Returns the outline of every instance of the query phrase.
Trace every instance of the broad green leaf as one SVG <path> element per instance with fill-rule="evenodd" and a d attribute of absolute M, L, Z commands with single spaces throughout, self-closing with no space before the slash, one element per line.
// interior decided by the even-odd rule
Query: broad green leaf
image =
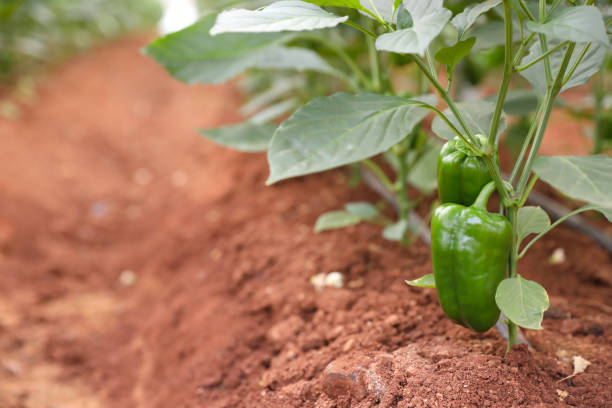
<path fill-rule="evenodd" d="M 417 287 L 436 288 L 434 276 L 434 274 L 432 273 L 423 276 L 417 279 L 408 281 L 408 280 L 405 281 L 408 285 Z"/>
<path fill-rule="evenodd" d="M 267 183 L 271 184 L 280 180 L 327 170 L 368 158 L 385 151 L 406 137 L 416 125 L 429 113 L 418 105 L 423 102 L 435 105 L 436 96 L 428 95 L 414 99 L 374 94 L 364 94 L 354 95 L 342 92 L 328 97 L 317 97 L 301 108 L 291 117 L 280 125 L 273 138 L 267 155 L 271 173 Z"/>
<path fill-rule="evenodd" d="M 592 206 L 592 210 L 598 211 L 599 212 L 610 222 L 612 222 L 612 207 L 606 208 L 604 207 Z"/>
<path fill-rule="evenodd" d="M 506 100 L 504 104 L 504 112 L 510 115 L 520 116 L 524 116 L 528 115 L 536 110 L 538 105 L 538 98 L 534 91 L 530 89 L 519 89 L 517 90 L 513 90 L 508 92 Z"/>
<path fill-rule="evenodd" d="M 341 210 L 342 211 L 333 211 L 325 213 L 318 217 L 315 226 L 314 231 L 318 233 L 323 231 L 342 228 L 358 224 L 362 221 L 360 217 L 349 212 Z"/>
<path fill-rule="evenodd" d="M 440 49 L 435 55 L 435 59 L 442 64 L 446 65 L 450 68 L 453 69 L 458 62 L 462 59 L 469 54 L 476 41 L 476 37 L 472 37 L 465 40 L 461 40 L 451 46 Z"/>
<path fill-rule="evenodd" d="M 401 241 L 405 236 L 408 231 L 411 231 L 415 229 L 411 225 L 408 220 L 400 220 L 395 223 L 388 226 L 383 230 L 383 237 L 388 240 L 393 241 Z"/>
<path fill-rule="evenodd" d="M 347 20 L 348 16 L 338 16 L 330 13 L 315 5 L 295 0 L 290 1 L 280 1 L 257 10 L 235 9 L 224 11 L 219 14 L 215 24 L 210 31 L 210 35 L 233 32 L 269 32 L 313 30 L 335 26 Z"/>
<path fill-rule="evenodd" d="M 328 63 L 315 52 L 309 49 L 297 47 L 272 46 L 260 52 L 254 60 L 253 67 L 265 69 L 286 69 L 300 71 L 316 71 L 326 73 L 331 73 L 335 70 Z"/>
<path fill-rule="evenodd" d="M 537 234 L 546 230 L 551 224 L 549 216 L 541 207 L 532 206 L 520 207 L 517 213 L 517 229 L 518 241 L 519 243 L 530 234 Z"/>
<path fill-rule="evenodd" d="M 438 158 L 441 147 L 435 142 L 431 142 L 426 148 L 426 150 L 421 158 L 415 164 L 408 174 L 408 182 L 422 192 L 427 194 L 433 192 L 437 186 L 437 180 L 436 171 Z"/>
<path fill-rule="evenodd" d="M 539 284 L 533 281 L 527 280 L 518 275 L 516 277 L 504 279 L 498 286 L 495 297 L 496 302 L 502 313 L 515 324 L 528 329 L 542 329 L 541 324 L 544 311 L 548 309 L 549 305 L 549 300 L 545 289 Z"/>
<path fill-rule="evenodd" d="M 495 107 L 495 103 L 486 101 L 476 101 L 472 102 L 464 102 L 458 104 L 459 109 L 462 113 L 467 125 L 474 134 L 488 135 L 492 120 Z M 436 116 L 432 124 L 432 130 L 440 137 L 444 139 L 453 139 L 456 135 L 446 123 Z M 464 131 L 459 122 L 450 109 L 446 109 L 443 113 L 448 117 L 451 122 L 456 126 L 459 131 Z M 506 119 L 505 114 L 502 114 L 497 137 L 506 129 Z"/>
<path fill-rule="evenodd" d="M 562 87 L 562 91 L 586 83 L 590 77 L 599 71 L 606 55 L 606 48 L 600 44 L 591 44 L 587 52 L 567 83 Z M 543 60 L 539 62 L 527 69 L 519 72 L 522 76 L 530 82 L 533 87 L 535 92 L 541 97 L 546 93 L 547 85 L 544 64 Z M 521 64 L 524 65 L 534 60 L 542 54 L 540 44 L 540 42 L 535 42 L 530 48 L 528 54 L 522 59 Z M 557 73 L 562 61 L 565 50 L 561 50 L 553 53 L 549 57 L 552 71 L 554 76 Z M 577 44 L 569 63 L 568 67 L 572 67 L 578 59 L 582 51 L 586 44 Z M 553 42 L 549 44 L 549 48 L 555 47 L 558 43 Z"/>
<path fill-rule="evenodd" d="M 360 0 L 302 0 L 305 2 L 322 6 L 340 7 L 344 7 L 353 9 L 358 10 L 365 11 L 364 7 L 361 4 Z"/>
<path fill-rule="evenodd" d="M 392 0 L 361 0 L 361 4 L 364 9 L 368 10 L 372 14 L 366 14 L 372 18 L 372 15 L 377 16 L 376 10 L 378 12 L 384 21 L 393 22 L 394 10 L 394 5 Z M 373 3 L 374 7 L 371 7 Z"/>
<path fill-rule="evenodd" d="M 597 42 L 608 47 L 610 43 L 606 30 L 602 14 L 596 6 L 578 6 L 560 9 L 554 12 L 545 23 L 539 23 L 528 21 L 526 26 L 529 30 L 546 35 L 548 40 L 568 41 L 580 43 Z"/>
<path fill-rule="evenodd" d="M 477 26 L 470 31 L 470 35 L 477 38 L 476 44 L 473 50 L 476 51 L 487 49 L 492 47 L 505 45 L 505 36 L 504 34 L 505 30 L 504 23 L 500 21 L 487 21 L 485 24 Z M 513 24 L 513 41 L 518 42 L 521 38 L 521 33 L 519 24 Z"/>
<path fill-rule="evenodd" d="M 612 158 L 603 155 L 583 156 L 541 156 L 536 159 L 532 170 L 542 179 L 569 197 L 607 208 L 612 208 Z"/>
<path fill-rule="evenodd" d="M 202 130 L 198 131 L 201 135 L 214 142 L 220 145 L 242 151 L 249 152 L 257 152 L 267 150 L 270 141 L 277 127 L 275 124 L 265 123 L 258 124 L 251 122 L 245 122 L 240 124 Z"/>
<path fill-rule="evenodd" d="M 373 205 L 367 202 L 354 202 L 348 203 L 345 206 L 346 211 L 354 215 L 359 217 L 363 220 L 370 220 L 380 215 L 379 210 Z"/>
<path fill-rule="evenodd" d="M 451 24 L 457 28 L 459 38 L 462 39 L 465 33 L 476 21 L 479 16 L 502 3 L 502 0 L 488 0 L 483 2 L 467 6 L 464 11 L 458 14 L 451 20 Z"/>
<path fill-rule="evenodd" d="M 210 36 L 209 32 L 214 23 L 216 16 L 210 14 L 186 29 L 173 33 L 155 40 L 144 49 L 145 54 L 151 57 L 161 64 L 176 78 L 187 83 L 220 83 L 238 74 L 246 69 L 254 67 L 260 64 L 265 51 L 290 39 L 287 35 L 275 33 L 249 34 L 225 34 L 214 37 Z"/>
<path fill-rule="evenodd" d="M 451 17 L 452 13 L 442 5 L 442 0 L 431 0 L 427 1 L 419 0 L 404 0 L 403 5 L 412 17 L 413 25 L 411 28 L 398 30 L 394 32 L 384 34 L 378 37 L 376 41 L 376 48 L 381 51 L 387 51 L 408 54 L 417 54 L 423 56 L 430 43 L 437 37 Z"/>

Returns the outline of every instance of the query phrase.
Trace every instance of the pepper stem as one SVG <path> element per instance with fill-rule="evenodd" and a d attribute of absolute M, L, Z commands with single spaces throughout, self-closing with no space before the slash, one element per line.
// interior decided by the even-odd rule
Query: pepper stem
<path fill-rule="evenodd" d="M 495 182 L 491 181 L 483 187 L 478 196 L 472 205 L 472 207 L 485 210 L 487 209 L 487 204 L 491 195 L 495 191 L 496 187 Z"/>

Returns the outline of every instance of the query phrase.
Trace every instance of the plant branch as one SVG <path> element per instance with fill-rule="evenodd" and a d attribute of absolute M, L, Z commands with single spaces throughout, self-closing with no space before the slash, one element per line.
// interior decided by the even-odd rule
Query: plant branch
<path fill-rule="evenodd" d="M 346 21 L 342 23 L 346 25 L 356 29 L 367 35 L 369 37 L 373 39 L 377 39 L 377 35 L 365 28 L 356 23 L 349 20 Z"/>
<path fill-rule="evenodd" d="M 503 113 L 503 107 L 506 97 L 512 73 L 513 65 L 513 49 L 512 45 L 513 35 L 513 30 L 511 0 L 503 0 L 504 10 L 505 38 L 505 53 L 503 77 L 494 112 L 488 137 L 488 144 L 491 148 L 495 145 L 497 133 L 502 113 Z"/>
<path fill-rule="evenodd" d="M 373 160 L 369 159 L 365 159 L 360 162 L 373 172 L 376 176 L 386 187 L 392 191 L 396 191 L 395 185 L 390 180 L 382 169 Z"/>
<path fill-rule="evenodd" d="M 479 151 L 477 142 L 473 133 L 465 121 L 462 115 L 456 105 L 452 100 L 447 92 L 434 75 L 428 68 L 420 57 L 416 55 L 412 55 L 414 61 L 428 79 L 456 117 L 467 136 L 468 137 L 462 136 L 462 138 L 468 147 L 478 153 Z"/>
<path fill-rule="evenodd" d="M 558 45 L 537 57 L 537 58 L 524 65 L 519 66 L 514 69 L 519 72 L 527 69 L 531 67 L 546 58 L 553 53 L 570 44 L 570 43 L 571 42 L 567 41 Z"/>
<path fill-rule="evenodd" d="M 575 43 L 571 43 L 568 47 L 551 88 L 547 91 L 544 102 L 544 109 L 535 138 L 535 140 L 525 165 L 517 186 L 517 190 L 521 195 L 527 182 L 534 161 L 537 156 L 543 137 L 546 128 L 551 114 L 555 99 L 561 89 L 564 76 L 575 47 Z"/>
<path fill-rule="evenodd" d="M 568 72 L 563 81 L 563 85 L 565 85 L 571 78 L 578 66 L 582 61 L 588 51 L 592 45 L 592 43 L 589 43 L 585 45 L 578 58 L 571 68 Z"/>
<path fill-rule="evenodd" d="M 537 110 L 536 114 L 533 119 L 530 126 L 527 136 L 524 141 L 521 151 L 517 158 L 509 180 L 510 183 L 512 183 L 518 174 L 525 155 L 538 127 L 539 122 L 539 118 L 543 110 L 544 104 L 540 103 Z"/>
<path fill-rule="evenodd" d="M 573 211 L 560 218 L 552 224 L 545 230 L 540 233 L 529 242 L 522 250 L 519 255 L 519 259 L 523 257 L 531 246 L 538 240 L 560 224 L 567 220 L 569 218 L 580 213 L 590 210 L 594 210 L 594 205 L 588 204 Z"/>
<path fill-rule="evenodd" d="M 351 70 L 361 81 L 368 90 L 373 90 L 373 86 L 369 79 L 360 67 L 356 63 L 343 49 L 333 44 L 327 39 L 321 36 L 314 34 L 301 32 L 297 37 L 317 42 L 321 44 L 337 55 Z"/>

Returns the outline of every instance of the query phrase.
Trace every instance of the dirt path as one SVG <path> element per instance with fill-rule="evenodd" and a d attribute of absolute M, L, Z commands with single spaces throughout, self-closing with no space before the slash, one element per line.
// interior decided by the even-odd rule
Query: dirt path
<path fill-rule="evenodd" d="M 416 407 L 421 406 L 565 406 L 604 407 L 612 398 L 610 355 L 612 351 L 612 263 L 609 255 L 583 237 L 563 228 L 539 243 L 521 266 L 526 276 L 537 280 L 549 289 L 553 306 L 544 323 L 545 331 L 527 333 L 537 350 L 502 362 L 504 344 L 493 331 L 479 336 L 452 324 L 442 316 L 434 291 L 408 289 L 402 282 L 432 271 L 427 248 L 420 243 L 405 249 L 381 239 L 379 228 L 363 225 L 327 234 L 312 234 L 315 217 L 350 200 L 376 199 L 363 189 L 347 190 L 344 173 L 334 172 L 264 188 L 267 171 L 264 155 L 240 154 L 219 148 L 197 136 L 193 129 L 236 121 L 235 110 L 240 97 L 230 86 L 186 88 L 136 51 L 147 42 L 143 36 L 108 45 L 61 68 L 39 90 L 38 100 L 16 121 L 0 121 L 0 407 L 17 408 L 321 407 L 346 406 Z M 355 356 L 357 363 L 406 346 L 414 347 L 422 369 L 402 378 L 388 372 L 382 376 L 391 382 L 384 396 L 332 397 L 323 372 L 328 363 L 341 356 Z M 346 277 L 347 287 L 316 292 L 308 282 L 313 274 L 340 270 Z M 571 358 L 579 354 L 593 363 L 586 373 L 569 382 L 554 383 L 572 371 Z M 564 247 L 568 261 L 556 266 L 547 262 L 553 249 Z M 569 393 L 561 401 L 557 390 Z"/>

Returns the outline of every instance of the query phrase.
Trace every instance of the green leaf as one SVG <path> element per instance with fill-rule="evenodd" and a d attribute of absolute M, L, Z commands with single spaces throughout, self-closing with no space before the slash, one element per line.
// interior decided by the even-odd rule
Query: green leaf
<path fill-rule="evenodd" d="M 513 90 L 508 92 L 506 100 L 504 104 L 504 112 L 510 115 L 520 116 L 524 116 L 528 115 L 537 109 L 538 102 L 538 98 L 534 91 L 529 89 L 519 89 L 517 90 Z"/>
<path fill-rule="evenodd" d="M 526 25 L 529 30 L 546 35 L 548 40 L 568 41 L 580 43 L 597 42 L 607 47 L 610 43 L 602 15 L 598 8 L 594 6 L 577 6 L 560 9 L 554 12 L 546 22 L 542 24 L 530 21 Z"/>
<path fill-rule="evenodd" d="M 330 13 L 315 5 L 299 1 L 280 1 L 256 10 L 234 9 L 221 12 L 218 16 L 215 24 L 210 31 L 210 35 L 233 32 L 269 32 L 313 30 L 335 26 L 347 20 L 348 16 L 341 17 Z"/>
<path fill-rule="evenodd" d="M 403 5 L 401 2 L 400 5 L 397 11 L 397 21 L 396 25 L 397 29 L 406 29 L 411 28 L 414 24 L 414 22 L 411 15 L 410 14 Z"/>
<path fill-rule="evenodd" d="M 344 7 L 364 11 L 366 10 L 361 4 L 360 0 L 303 0 L 304 2 L 314 4 L 321 6 L 340 7 Z"/>
<path fill-rule="evenodd" d="M 589 49 L 567 83 L 562 87 L 561 91 L 586 83 L 593 75 L 599 71 L 606 55 L 606 48 L 600 44 L 591 44 Z M 537 95 L 541 97 L 545 94 L 547 88 L 547 84 L 544 65 L 544 61 L 540 61 L 527 69 L 519 72 L 522 76 L 530 82 Z M 531 46 L 527 55 L 522 59 L 521 64 L 525 65 L 539 57 L 542 54 L 539 40 Z M 553 76 L 557 73 L 562 61 L 565 50 L 560 50 L 553 53 L 549 56 Z M 571 57 L 568 67 L 572 67 L 578 59 L 585 44 L 577 44 L 576 48 Z M 551 42 L 549 48 L 555 47 L 559 43 Z"/>
<path fill-rule="evenodd" d="M 383 230 L 383 237 L 388 240 L 393 241 L 401 241 L 409 230 L 410 231 L 415 230 L 411 225 L 408 220 L 400 220 L 395 223 L 388 226 Z"/>
<path fill-rule="evenodd" d="M 331 73 L 335 70 L 328 63 L 315 52 L 309 49 L 296 47 L 272 46 L 261 52 L 254 61 L 253 67 L 265 69 L 286 69 L 300 71 L 315 71 L 325 73 Z"/>
<path fill-rule="evenodd" d="M 277 127 L 275 124 L 265 123 L 258 124 L 251 122 L 245 122 L 240 124 L 202 130 L 198 131 L 201 135 L 214 142 L 220 145 L 242 151 L 247 152 L 257 152 L 267 150 L 270 141 Z"/>
<path fill-rule="evenodd" d="M 545 289 L 539 284 L 533 281 L 527 280 L 518 275 L 516 277 L 504 279 L 498 286 L 495 297 L 496 302 L 501 311 L 506 317 L 519 326 L 529 329 L 542 329 L 541 324 L 544 311 L 548 309 L 549 305 L 549 300 Z"/>
<path fill-rule="evenodd" d="M 380 215 L 379 210 L 373 205 L 367 202 L 353 202 L 351 203 L 347 203 L 345 206 L 346 211 L 356 216 L 363 220 L 370 220 Z"/>
<path fill-rule="evenodd" d="M 459 38 L 462 39 L 465 33 L 476 21 L 479 16 L 502 3 L 502 0 L 488 0 L 483 2 L 467 6 L 462 12 L 458 14 L 451 20 L 451 24 L 457 28 Z"/>
<path fill-rule="evenodd" d="M 478 26 L 471 30 L 470 35 L 476 37 L 477 41 L 473 51 L 485 50 L 492 47 L 505 45 L 505 30 L 504 23 L 500 21 L 487 21 L 487 23 Z M 519 41 L 521 38 L 521 32 L 518 24 L 513 24 L 513 41 Z"/>
<path fill-rule="evenodd" d="M 493 117 L 495 107 L 495 103 L 486 101 L 475 101 L 473 102 L 465 102 L 457 104 L 462 113 L 467 125 L 474 134 L 488 135 Z M 432 124 L 432 130 L 440 137 L 444 139 L 451 139 L 456 136 L 449 126 L 437 116 L 436 116 Z M 458 130 L 463 131 L 462 127 L 460 126 L 459 122 L 450 109 L 446 109 L 443 113 L 445 114 Z M 506 129 L 506 119 L 505 114 L 502 114 L 498 131 L 497 138 Z"/>
<path fill-rule="evenodd" d="M 408 285 L 417 287 L 436 288 L 434 276 L 434 274 L 432 273 L 423 276 L 417 279 L 408 281 L 408 280 L 405 281 Z"/>
<path fill-rule="evenodd" d="M 426 148 L 426 150 L 420 159 L 415 164 L 408 174 L 408 182 L 422 192 L 428 194 L 434 191 L 437 186 L 437 178 L 436 171 L 438 158 L 441 147 L 435 142 L 430 142 Z"/>
<path fill-rule="evenodd" d="M 435 59 L 442 64 L 446 65 L 452 69 L 462 59 L 469 54 L 474 45 L 476 41 L 476 37 L 472 37 L 465 40 L 459 41 L 452 46 L 446 47 L 439 50 L 435 55 Z"/>
<path fill-rule="evenodd" d="M 532 169 L 540 178 L 571 198 L 588 202 L 606 208 L 612 208 L 612 185 L 611 181 L 612 169 L 612 158 L 603 155 L 585 156 L 540 156 L 536 160 Z"/>
<path fill-rule="evenodd" d="M 517 213 L 518 220 L 517 225 L 518 244 L 526 237 L 530 234 L 537 234 L 546 230 L 551 224 L 549 216 L 541 207 L 532 206 L 520 207 Z"/>
<path fill-rule="evenodd" d="M 315 226 L 314 230 L 316 233 L 328 230 L 337 229 L 346 227 L 358 224 L 362 221 L 360 217 L 350 213 L 347 211 L 340 210 L 342 211 L 333 211 L 325 213 L 318 217 Z"/>
<path fill-rule="evenodd" d="M 186 29 L 173 33 L 155 40 L 144 49 L 144 53 L 154 59 L 166 68 L 172 76 L 186 83 L 220 83 L 238 74 L 246 69 L 254 67 L 261 63 L 262 58 L 266 58 L 265 53 L 270 47 L 278 45 L 290 39 L 289 35 L 274 33 L 250 34 L 225 34 L 213 37 L 208 33 L 215 22 L 216 15 L 209 15 Z"/>
<path fill-rule="evenodd" d="M 361 0 L 361 3 L 364 8 L 370 11 L 371 14 L 376 15 L 377 10 L 384 21 L 388 22 L 392 22 L 394 13 L 394 6 L 391 0 Z M 372 3 L 376 9 L 376 12 L 372 6 Z M 368 16 L 372 17 L 369 13 Z"/>
<path fill-rule="evenodd" d="M 435 105 L 435 96 L 429 95 L 414 99 L 374 94 L 364 94 L 354 95 L 342 92 L 328 97 L 317 97 L 301 108 L 291 117 L 280 125 L 273 138 L 268 153 L 268 159 L 271 173 L 267 183 L 271 184 L 280 180 L 327 170 L 368 158 L 385 151 L 406 137 L 416 125 L 429 113 L 418 105 L 423 102 Z"/>
<path fill-rule="evenodd" d="M 376 41 L 376 48 L 381 51 L 387 51 L 408 54 L 417 54 L 423 56 L 430 43 L 437 37 L 451 17 L 452 13 L 447 9 L 443 7 L 442 0 L 431 0 L 427 1 L 419 0 L 404 0 L 403 5 L 410 14 L 413 21 L 413 27 L 406 29 L 401 29 L 391 33 L 387 33 L 379 36 Z"/>
<path fill-rule="evenodd" d="M 591 208 L 592 210 L 600 212 L 609 222 L 612 222 L 612 207 L 608 208 L 592 205 Z"/>

